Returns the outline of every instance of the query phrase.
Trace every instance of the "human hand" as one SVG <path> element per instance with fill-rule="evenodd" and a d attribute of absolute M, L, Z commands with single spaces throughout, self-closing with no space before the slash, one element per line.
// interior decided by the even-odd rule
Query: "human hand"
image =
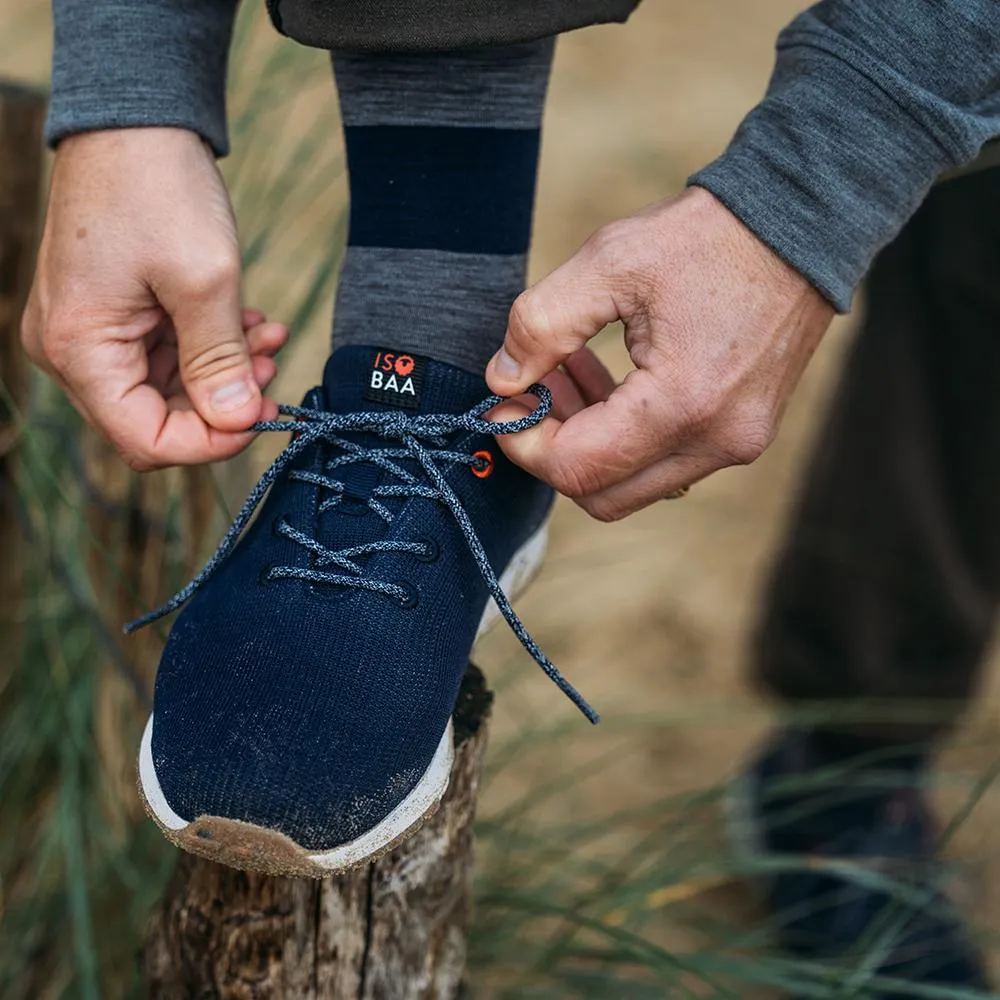
<path fill-rule="evenodd" d="M 528 431 L 498 439 L 508 457 L 601 520 L 614 521 L 678 491 L 722 467 L 752 463 L 772 440 L 790 395 L 833 316 L 833 307 L 797 272 L 783 261 L 706 190 L 692 187 L 678 197 L 601 229 L 566 263 L 524 293 L 513 303 L 504 345 L 487 367 L 487 380 L 494 393 L 514 396 L 538 380 L 548 384 L 556 399 L 555 414 Z M 585 344 L 608 323 L 624 320 L 626 344 L 636 367 L 619 386 Z M 498 406 L 492 419 L 513 419 L 527 412 L 520 400 Z"/>
<path fill-rule="evenodd" d="M 55 158 L 47 215 L 34 280 L 22 323 L 22 342 L 32 360 L 51 375 L 81 412 L 137 470 L 222 460 L 238 453 L 254 436 L 246 431 L 256 420 L 275 418 L 278 408 L 261 393 L 277 373 L 273 356 L 287 340 L 287 330 L 254 310 L 242 310 L 240 257 L 234 219 L 226 189 L 209 150 L 195 133 L 177 128 L 137 128 L 81 134 L 62 140 Z"/>

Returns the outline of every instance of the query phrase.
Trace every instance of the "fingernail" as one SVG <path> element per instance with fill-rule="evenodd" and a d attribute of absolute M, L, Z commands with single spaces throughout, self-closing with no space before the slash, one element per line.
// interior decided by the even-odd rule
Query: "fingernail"
<path fill-rule="evenodd" d="M 254 398 L 254 391 L 246 380 L 241 380 L 221 387 L 212 392 L 210 399 L 211 406 L 218 412 L 227 412 L 236 410 L 244 406 Z"/>
<path fill-rule="evenodd" d="M 506 380 L 517 381 L 521 376 L 522 372 L 521 365 L 508 354 L 505 348 L 501 347 L 494 357 L 494 370 L 497 375 Z"/>

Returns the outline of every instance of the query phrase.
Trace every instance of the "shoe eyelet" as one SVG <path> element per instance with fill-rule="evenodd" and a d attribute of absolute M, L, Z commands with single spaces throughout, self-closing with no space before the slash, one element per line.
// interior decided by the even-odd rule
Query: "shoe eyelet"
<path fill-rule="evenodd" d="M 471 466 L 471 470 L 474 476 L 481 479 L 485 479 L 489 477 L 494 470 L 494 460 L 490 451 L 486 450 L 480 450 L 473 453 L 473 458 L 479 460 L 478 464 Z"/>
<path fill-rule="evenodd" d="M 426 551 L 421 554 L 415 554 L 415 558 L 422 562 L 429 563 L 435 562 L 440 557 L 440 548 L 436 540 L 428 537 L 417 538 L 417 542 L 425 547 Z"/>
<path fill-rule="evenodd" d="M 282 526 L 288 524 L 286 515 L 283 514 L 275 517 L 272 521 L 272 535 L 277 538 L 284 538 L 280 530 Z"/>
<path fill-rule="evenodd" d="M 260 571 L 258 575 L 258 584 L 261 586 L 265 586 L 273 582 L 272 578 L 269 576 L 274 566 L 266 565 Z"/>
<path fill-rule="evenodd" d="M 406 581 L 396 581 L 396 585 L 406 592 L 406 596 L 398 599 L 400 605 L 403 609 L 408 610 L 416 608 L 419 602 L 419 589 L 412 584 Z"/>

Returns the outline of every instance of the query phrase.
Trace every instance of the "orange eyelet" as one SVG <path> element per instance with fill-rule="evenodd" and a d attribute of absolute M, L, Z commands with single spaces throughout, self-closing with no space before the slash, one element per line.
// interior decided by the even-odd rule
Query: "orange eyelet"
<path fill-rule="evenodd" d="M 471 471 L 477 478 L 484 479 L 489 477 L 492 473 L 494 469 L 494 460 L 492 454 L 486 450 L 482 450 L 474 453 L 472 456 L 486 463 L 484 467 L 478 468 L 472 465 Z"/>

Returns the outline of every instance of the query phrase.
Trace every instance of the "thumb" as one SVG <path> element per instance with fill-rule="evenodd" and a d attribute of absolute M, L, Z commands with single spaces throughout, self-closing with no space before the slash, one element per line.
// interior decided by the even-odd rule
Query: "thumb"
<path fill-rule="evenodd" d="M 567 262 L 520 295 L 512 306 L 503 345 L 490 361 L 485 374 L 492 392 L 506 396 L 518 394 L 553 371 L 607 325 L 619 318 L 608 276 L 600 265 L 591 240 Z"/>
<path fill-rule="evenodd" d="M 207 284 L 196 294 L 180 295 L 176 303 L 166 304 L 176 330 L 181 380 L 197 413 L 212 427 L 224 431 L 243 431 L 259 418 L 262 406 L 262 395 L 256 379 L 242 323 L 239 269 L 235 268 L 232 275 Z"/>

